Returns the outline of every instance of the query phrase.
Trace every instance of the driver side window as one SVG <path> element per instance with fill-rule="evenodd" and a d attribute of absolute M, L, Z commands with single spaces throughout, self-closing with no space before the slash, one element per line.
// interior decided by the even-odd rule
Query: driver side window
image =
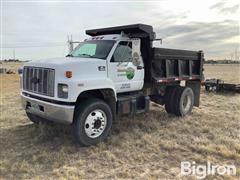
<path fill-rule="evenodd" d="M 112 57 L 111 62 L 132 62 L 132 42 L 128 41 L 121 41 L 118 45 Z"/>

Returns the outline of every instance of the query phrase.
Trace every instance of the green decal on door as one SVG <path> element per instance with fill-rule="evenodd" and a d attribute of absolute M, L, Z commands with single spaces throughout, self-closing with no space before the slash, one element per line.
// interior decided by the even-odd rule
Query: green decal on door
<path fill-rule="evenodd" d="M 125 68 L 118 68 L 117 71 L 117 75 L 118 77 L 122 76 L 126 76 L 128 80 L 129 79 L 130 80 L 134 78 L 135 74 L 135 70 L 133 68 L 129 67 L 127 69 Z"/>
<path fill-rule="evenodd" d="M 135 74 L 135 72 L 133 68 L 130 67 L 126 69 L 126 75 L 129 80 L 133 79 Z"/>

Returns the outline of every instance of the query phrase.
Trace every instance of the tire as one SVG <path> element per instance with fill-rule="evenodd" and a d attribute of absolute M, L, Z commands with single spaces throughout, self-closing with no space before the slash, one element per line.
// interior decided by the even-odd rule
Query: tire
<path fill-rule="evenodd" d="M 29 113 L 26 112 L 26 114 L 30 121 L 31 121 L 35 124 L 41 124 L 39 123 L 44 124 L 51 124 L 52 122 L 38 116 L 33 114 Z"/>
<path fill-rule="evenodd" d="M 174 96 L 174 102 L 175 100 L 174 107 L 174 114 L 177 116 L 184 116 L 190 113 L 192 110 L 194 102 L 194 94 L 191 88 L 187 87 L 181 87 L 177 89 L 176 92 Z"/>
<path fill-rule="evenodd" d="M 174 113 L 174 95 L 176 92 L 179 87 L 180 89 L 180 86 L 169 86 L 168 88 L 167 86 L 166 93 L 166 94 L 164 98 L 165 105 L 165 109 L 167 113 L 172 114 Z"/>
<path fill-rule="evenodd" d="M 89 99 L 77 106 L 75 111 L 76 111 L 74 116 L 73 129 L 74 135 L 76 139 L 81 146 L 87 146 L 94 145 L 106 139 L 110 132 L 110 131 L 112 124 L 113 114 L 112 116 L 112 111 L 108 104 L 103 101 L 99 99 Z"/>
<path fill-rule="evenodd" d="M 205 89 L 206 91 L 210 91 L 210 87 L 209 86 L 205 86 Z"/>

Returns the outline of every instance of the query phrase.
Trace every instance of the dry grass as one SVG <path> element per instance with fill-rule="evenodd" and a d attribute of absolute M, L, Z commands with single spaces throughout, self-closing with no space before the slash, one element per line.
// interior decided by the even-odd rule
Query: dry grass
<path fill-rule="evenodd" d="M 240 83 L 240 65 L 238 64 L 227 64 L 229 65 L 222 64 L 212 65 L 208 64 L 203 68 L 205 69 L 204 73 L 206 78 L 215 78 L 222 79 L 227 83 Z"/>
<path fill-rule="evenodd" d="M 19 77 L 16 75 L 1 75 L 2 86 L 0 90 L 1 94 L 0 145 L 0 179 L 54 179 L 59 178 L 78 179 L 82 178 L 89 179 L 97 178 L 108 179 L 116 178 L 117 179 L 134 178 L 138 179 L 177 178 L 181 178 L 180 174 L 180 162 L 185 160 L 203 164 L 209 161 L 214 164 L 236 164 L 239 178 L 240 171 L 240 126 L 239 122 L 240 112 L 240 96 L 236 94 L 218 94 L 202 92 L 201 99 L 201 106 L 194 109 L 192 114 L 184 118 L 177 118 L 166 113 L 163 107 L 157 105 L 153 105 L 149 113 L 132 118 L 122 118 L 113 125 L 112 133 L 107 141 L 93 147 L 83 148 L 78 146 L 72 137 L 71 127 L 57 125 L 51 126 L 38 126 L 30 123 L 20 105 L 19 90 Z M 205 72 L 206 76 L 223 75 L 220 71 L 224 72 L 224 79 L 232 81 L 236 79 L 238 68 L 227 65 L 214 66 L 208 65 Z M 222 179 L 227 177 L 217 176 Z M 217 177 L 209 177 L 210 180 Z"/>
<path fill-rule="evenodd" d="M 1 64 L 0 63 L 0 68 L 6 68 L 6 69 L 11 71 L 12 72 L 16 73 L 19 71 L 17 71 L 19 67 L 21 67 L 23 63 L 21 62 L 0 62 Z"/>

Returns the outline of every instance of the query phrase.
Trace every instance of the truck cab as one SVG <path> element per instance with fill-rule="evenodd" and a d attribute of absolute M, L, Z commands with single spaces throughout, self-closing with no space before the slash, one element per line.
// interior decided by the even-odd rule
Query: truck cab
<path fill-rule="evenodd" d="M 132 116 L 149 111 L 150 100 L 154 102 L 165 106 L 167 112 L 179 116 L 184 116 L 190 113 L 193 106 L 199 106 L 200 86 L 200 82 L 202 78 L 202 67 L 203 55 L 202 51 L 196 51 L 174 50 L 159 48 L 153 48 L 152 43 L 155 39 L 155 34 L 151 26 L 142 24 L 122 26 L 108 28 L 88 30 L 85 33 L 91 36 L 82 42 L 71 52 L 65 57 L 32 61 L 24 64 L 21 80 L 21 90 L 22 104 L 30 120 L 35 123 L 56 122 L 72 125 L 75 136 L 78 142 L 83 146 L 93 145 L 105 139 L 109 134 L 113 120 L 122 115 L 130 115 Z M 185 87 L 180 86 L 181 81 L 185 81 Z"/>
<path fill-rule="evenodd" d="M 96 36 L 92 38 L 86 40 L 82 43 L 77 46 L 67 57 L 73 57 L 77 58 L 82 57 L 89 58 L 91 64 L 91 58 L 97 58 L 105 62 L 105 66 L 97 66 L 99 72 L 105 72 L 105 76 L 103 80 L 104 82 L 107 77 L 111 81 L 113 85 L 113 89 L 118 93 L 133 91 L 137 91 L 142 89 L 144 82 L 144 64 L 141 56 L 140 49 L 140 39 L 135 38 L 133 39 L 130 38 L 122 32 L 121 34 Z M 134 62 L 133 56 L 137 56 Z M 137 67 L 134 63 L 138 63 Z"/>

